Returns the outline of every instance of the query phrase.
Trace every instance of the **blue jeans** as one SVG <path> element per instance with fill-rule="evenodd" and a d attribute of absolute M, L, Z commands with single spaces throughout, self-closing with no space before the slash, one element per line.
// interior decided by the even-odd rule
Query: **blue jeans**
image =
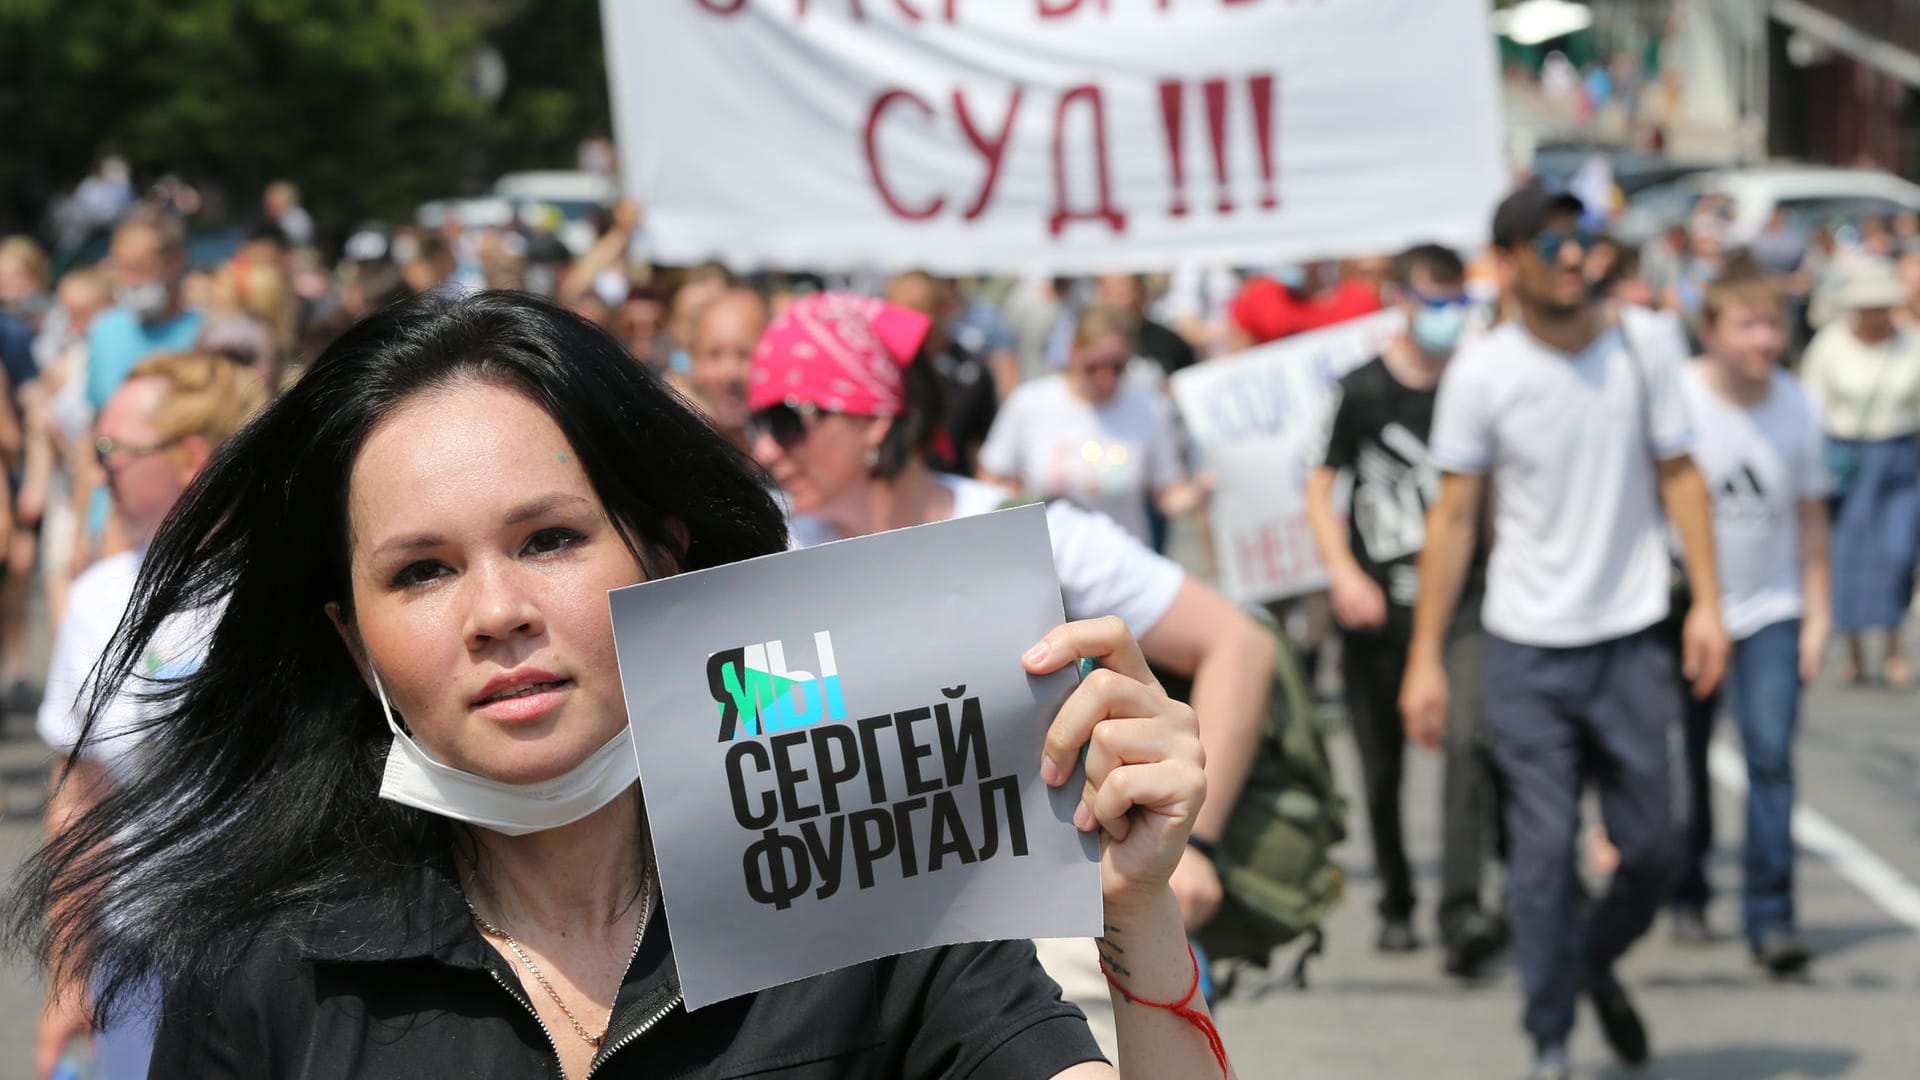
<path fill-rule="evenodd" d="M 1801 686 L 1799 675 L 1800 619 L 1774 623 L 1735 643 L 1725 689 L 1747 762 L 1748 790 L 1743 867 L 1743 925 L 1749 941 L 1756 944 L 1768 931 L 1794 929 L 1793 891 L 1794 849 L 1791 834 L 1791 813 L 1794 800 L 1791 748 L 1797 727 Z M 1694 703 L 1687 729 L 1689 770 L 1700 790 L 1695 795 L 1689 862 L 1674 895 L 1676 904 L 1704 908 L 1709 896 L 1704 863 L 1713 843 L 1709 792 L 1706 788 L 1706 758 L 1716 711 L 1714 702 Z"/>

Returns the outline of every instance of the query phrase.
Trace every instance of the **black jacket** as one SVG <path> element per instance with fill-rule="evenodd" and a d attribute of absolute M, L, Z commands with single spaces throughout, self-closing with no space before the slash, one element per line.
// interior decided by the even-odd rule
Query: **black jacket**
<path fill-rule="evenodd" d="M 517 971 L 480 937 L 446 865 L 421 867 L 409 881 L 394 882 L 392 899 L 333 907 L 295 929 L 263 931 L 238 969 L 216 989 L 174 992 L 160 1024 L 149 1074 L 153 1079 L 314 1078 L 559 1077 L 553 1038 L 574 1038 L 572 1031 L 547 1032 L 532 1009 Z M 961 1078 L 1043 1078 L 1100 1055 L 1077 1008 L 1063 1002 L 1026 941 L 957 946 L 891 957 L 688 1012 L 683 1008 L 664 918 L 653 918 L 616 997 L 609 1034 L 590 1075 L 608 1078 Z"/>

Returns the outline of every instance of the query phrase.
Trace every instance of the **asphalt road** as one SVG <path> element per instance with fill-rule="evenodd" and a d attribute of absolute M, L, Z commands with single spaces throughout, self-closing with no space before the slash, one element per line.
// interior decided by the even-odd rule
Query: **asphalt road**
<path fill-rule="evenodd" d="M 1724 940 L 1707 948 L 1674 946 L 1663 919 L 1620 969 L 1652 1027 L 1656 1061 L 1644 1072 L 1615 1067 L 1584 1006 L 1572 1048 L 1580 1077 L 1676 1080 L 1799 1080 L 1803 1078 L 1909 1078 L 1920 1076 L 1920 929 L 1915 926 L 1913 883 L 1920 882 L 1920 715 L 1914 697 L 1822 684 L 1810 691 L 1798 753 L 1802 811 L 1796 832 L 1808 834 L 1808 806 L 1817 819 L 1802 851 L 1798 892 L 1802 930 L 1819 955 L 1808 979 L 1784 984 L 1754 970 L 1737 935 L 1741 806 L 1725 786 L 1716 785 L 1720 837 L 1711 868 L 1720 899 L 1709 914 Z M 1419 1077 L 1423 1080 L 1484 1080 L 1524 1075 L 1529 1049 L 1518 1027 L 1519 995 L 1516 975 L 1505 966 L 1470 987 L 1441 976 L 1437 948 L 1408 957 L 1384 957 L 1373 952 L 1375 883 L 1368 862 L 1363 820 L 1356 820 L 1356 835 L 1340 853 L 1354 880 L 1351 896 L 1330 920 L 1328 949 L 1305 992 L 1258 979 L 1220 1009 L 1224 1033 L 1242 1076 L 1280 1078 Z M 1408 814 L 1413 850 L 1429 903 L 1437 880 L 1439 768 L 1424 754 L 1410 780 Z M 1350 791 L 1358 788 L 1357 764 L 1349 741 L 1337 747 Z M 1868 881 L 1884 905 L 1854 881 Z M 1432 937 L 1430 908 L 1421 931 Z"/>

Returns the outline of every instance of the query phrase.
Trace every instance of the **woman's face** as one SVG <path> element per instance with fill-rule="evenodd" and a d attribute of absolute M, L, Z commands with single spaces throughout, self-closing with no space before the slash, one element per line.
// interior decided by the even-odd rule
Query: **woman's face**
<path fill-rule="evenodd" d="M 1131 359 L 1131 349 L 1126 337 L 1119 333 L 1105 333 L 1074 349 L 1072 356 L 1073 369 L 1090 400 L 1096 403 L 1102 403 L 1112 398 L 1118 390 L 1122 376 Z"/>
<path fill-rule="evenodd" d="M 644 580 L 644 572 L 609 518 L 562 432 L 544 410 L 518 391 L 475 381 L 424 392 L 406 400 L 371 432 L 351 471 L 348 499 L 352 624 L 336 621 L 377 673 L 396 712 L 427 752 L 446 764 L 506 783 L 548 780 L 571 769 L 617 734 L 626 722 L 606 592 Z"/>
<path fill-rule="evenodd" d="M 867 454 L 879 447 L 887 429 L 885 420 L 822 412 L 802 415 L 797 438 L 776 439 L 770 430 L 759 429 L 752 436 L 751 452 L 786 493 L 792 513 L 799 515 L 814 515 L 863 489 L 871 477 Z"/>

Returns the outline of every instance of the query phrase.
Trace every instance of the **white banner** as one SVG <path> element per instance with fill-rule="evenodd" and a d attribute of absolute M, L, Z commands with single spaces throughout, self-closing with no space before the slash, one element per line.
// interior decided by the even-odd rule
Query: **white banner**
<path fill-rule="evenodd" d="M 1187 256 L 1251 265 L 1399 248 L 1423 239 L 1478 245 L 1503 186 L 1495 62 L 1485 0 L 603 0 L 603 21 L 625 188 L 643 202 L 653 258 L 679 265 L 716 257 L 733 266 L 831 270 L 915 267 L 944 272 L 1160 270 Z"/>
<path fill-rule="evenodd" d="M 1319 449 L 1330 391 L 1338 378 L 1381 353 L 1402 328 L 1405 319 L 1395 309 L 1184 369 L 1171 380 L 1173 395 L 1188 429 L 1201 447 L 1217 483 L 1211 502 L 1216 567 L 1223 592 L 1240 601 L 1263 602 L 1323 589 L 1328 582 L 1301 505 L 1305 481 Z"/>

